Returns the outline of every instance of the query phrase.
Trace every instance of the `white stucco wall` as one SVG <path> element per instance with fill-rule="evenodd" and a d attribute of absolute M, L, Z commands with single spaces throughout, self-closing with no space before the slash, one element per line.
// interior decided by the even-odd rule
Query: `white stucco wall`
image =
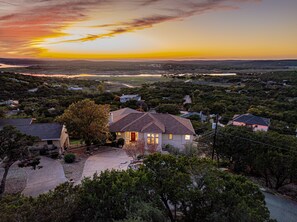
<path fill-rule="evenodd" d="M 182 149 L 183 149 L 186 143 L 191 143 L 193 140 L 193 135 L 190 135 L 190 140 L 185 140 L 185 135 L 181 135 L 173 134 L 173 137 L 171 141 L 169 138 L 169 134 L 163 134 L 162 137 L 163 145 L 165 145 L 169 144 L 177 148 Z"/>
<path fill-rule="evenodd" d="M 190 140 L 186 140 L 185 137 L 185 135 L 173 135 L 172 140 L 169 139 L 169 134 L 157 134 L 159 135 L 159 139 L 158 150 L 162 151 L 162 147 L 168 144 L 169 144 L 177 148 L 182 149 L 184 148 L 185 144 L 190 143 L 193 141 L 193 135 L 188 135 L 190 136 Z M 117 139 L 122 138 L 125 140 L 125 143 L 129 143 L 130 141 L 130 132 L 122 132 L 121 135 L 117 135 Z M 147 134 L 150 134 L 148 133 L 138 133 L 137 132 L 138 136 L 136 136 L 137 140 L 144 140 L 146 145 L 147 141 Z"/>

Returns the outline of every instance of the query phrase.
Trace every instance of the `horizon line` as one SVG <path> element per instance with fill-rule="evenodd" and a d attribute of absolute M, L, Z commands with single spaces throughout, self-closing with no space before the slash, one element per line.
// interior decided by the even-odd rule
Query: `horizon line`
<path fill-rule="evenodd" d="M 188 61 L 288 61 L 288 60 L 292 61 L 297 60 L 297 56 L 296 58 L 224 58 L 216 59 L 198 58 L 184 59 L 180 58 L 172 59 L 168 58 L 168 59 L 139 59 L 90 59 L 84 58 L 80 59 L 76 58 L 35 58 L 25 57 L 21 58 L 5 57 L 0 57 L 0 61 L 1 59 L 18 60 L 27 60 L 48 61 L 82 61 L 103 62 L 158 62 L 171 61 L 176 62 L 183 61 L 187 62 Z"/>

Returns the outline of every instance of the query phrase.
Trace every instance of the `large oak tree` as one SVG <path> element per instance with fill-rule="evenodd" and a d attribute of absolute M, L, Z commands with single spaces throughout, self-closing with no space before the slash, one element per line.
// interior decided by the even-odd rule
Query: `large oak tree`
<path fill-rule="evenodd" d="M 58 121 L 65 124 L 68 132 L 71 136 L 82 139 L 87 145 L 91 145 L 94 142 L 100 141 L 107 136 L 108 131 L 109 105 L 98 105 L 93 101 L 89 99 L 86 99 L 72 104 L 65 110 L 64 114 L 57 118 Z"/>

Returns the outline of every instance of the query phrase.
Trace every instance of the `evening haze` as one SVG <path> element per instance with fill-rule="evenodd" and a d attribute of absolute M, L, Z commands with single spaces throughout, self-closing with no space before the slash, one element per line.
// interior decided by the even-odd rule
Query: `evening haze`
<path fill-rule="evenodd" d="M 0 2 L 0 57 L 14 58 L 65 59 L 201 59 L 284 59 L 297 57 L 297 0 L 132 0 L 126 1 L 118 0 L 5 0 Z"/>

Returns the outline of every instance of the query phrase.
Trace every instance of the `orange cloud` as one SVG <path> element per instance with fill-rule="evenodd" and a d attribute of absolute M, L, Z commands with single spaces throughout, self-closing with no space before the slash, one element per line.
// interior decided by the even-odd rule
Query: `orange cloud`
<path fill-rule="evenodd" d="M 81 38 L 63 41 L 64 42 L 79 42 L 92 41 L 98 39 L 104 38 L 111 37 L 128 32 L 133 32 L 137 30 L 141 30 L 146 28 L 150 28 L 158 24 L 171 21 L 182 20 L 189 17 L 207 12 L 207 11 L 227 9 L 236 9 L 238 8 L 228 4 L 223 4 L 230 1 L 226 0 L 210 0 L 202 2 L 196 3 L 191 1 L 183 0 L 183 8 L 167 9 L 172 13 L 168 15 L 156 15 L 135 19 L 131 21 L 126 22 L 122 22 L 115 24 L 106 24 L 95 26 L 93 28 L 98 28 L 115 27 L 108 32 L 103 34 L 93 35 L 95 34 L 89 34 Z M 146 5 L 159 2 L 166 2 L 166 0 L 147 0 L 142 5 Z M 260 0 L 231 0 L 231 2 L 249 2 L 247 1 L 255 2 L 262 1 Z"/>
<path fill-rule="evenodd" d="M 94 4 L 98 4 L 98 1 L 59 1 L 57 5 L 55 1 L 37 1 L 39 4 L 27 0 L 25 5 L 19 5 L 18 7 L 14 7 L 10 14 L 0 16 L 0 51 L 6 54 L 17 54 L 36 55 L 40 49 L 32 47 L 33 41 L 42 37 L 55 37 L 65 35 L 62 30 L 67 26 L 75 22 L 80 21 L 86 18 L 86 14 L 85 13 L 90 5 Z"/>
<path fill-rule="evenodd" d="M 33 46 L 38 43 L 44 39 L 66 35 L 69 35 L 63 31 L 67 27 L 80 21 L 84 21 L 89 19 L 88 15 L 89 11 L 95 8 L 99 10 L 102 5 L 102 10 L 105 10 L 106 6 L 112 6 L 119 3 L 124 3 L 120 0 L 24 0 L 15 0 L 10 2 L 1 1 L 0 4 L 6 4 L 5 14 L 0 17 L 0 48 L 1 56 L 7 56 L 11 55 L 18 56 L 37 56 L 41 51 L 45 50 Z M 152 27 L 158 24 L 178 20 L 182 20 L 191 16 L 203 13 L 212 10 L 234 8 L 231 3 L 238 2 L 260 1 L 258 0 L 204 0 L 199 2 L 192 0 L 141 0 L 137 1 L 127 1 L 127 5 L 133 4 L 139 7 L 148 7 L 160 4 L 162 10 L 158 10 L 158 15 L 154 13 L 150 16 L 135 19 L 131 21 L 123 21 L 116 24 L 105 24 L 97 26 L 98 29 L 105 27 L 111 29 L 104 34 L 87 34 L 80 38 L 64 41 L 67 42 L 81 42 L 90 41 L 102 38 L 113 37 L 117 35 Z"/>

